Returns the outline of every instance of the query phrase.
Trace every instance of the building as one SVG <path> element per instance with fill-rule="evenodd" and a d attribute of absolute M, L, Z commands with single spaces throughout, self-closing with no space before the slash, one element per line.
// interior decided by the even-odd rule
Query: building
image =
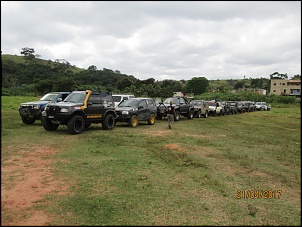
<path fill-rule="evenodd" d="M 271 79 L 270 90 L 270 94 L 281 95 L 292 96 L 301 97 L 301 80 L 295 80 L 277 79 Z"/>

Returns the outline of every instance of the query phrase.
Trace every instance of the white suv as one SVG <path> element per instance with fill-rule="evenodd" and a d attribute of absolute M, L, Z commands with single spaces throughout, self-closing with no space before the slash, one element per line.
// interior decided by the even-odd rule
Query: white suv
<path fill-rule="evenodd" d="M 266 102 L 256 102 L 255 104 L 256 110 L 262 110 L 266 111 L 267 109 L 267 107 Z"/>
<path fill-rule="evenodd" d="M 116 108 L 123 100 L 127 100 L 131 98 L 135 98 L 135 96 L 131 94 L 112 94 L 113 100 Z"/>

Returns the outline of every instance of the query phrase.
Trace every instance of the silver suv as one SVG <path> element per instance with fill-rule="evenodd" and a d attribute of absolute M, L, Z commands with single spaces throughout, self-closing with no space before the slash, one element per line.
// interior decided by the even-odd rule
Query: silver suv
<path fill-rule="evenodd" d="M 262 110 L 266 111 L 267 109 L 267 107 L 266 102 L 256 102 L 255 105 L 256 110 Z"/>

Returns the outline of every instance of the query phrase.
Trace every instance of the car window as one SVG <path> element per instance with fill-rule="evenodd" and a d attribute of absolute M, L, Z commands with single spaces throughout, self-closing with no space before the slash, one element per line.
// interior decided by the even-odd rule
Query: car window
<path fill-rule="evenodd" d="M 139 106 L 147 107 L 147 105 L 146 100 L 142 100 L 139 102 Z"/>
<path fill-rule="evenodd" d="M 146 102 L 147 100 L 147 105 L 150 106 L 154 106 L 154 101 L 151 99 L 147 99 Z"/>

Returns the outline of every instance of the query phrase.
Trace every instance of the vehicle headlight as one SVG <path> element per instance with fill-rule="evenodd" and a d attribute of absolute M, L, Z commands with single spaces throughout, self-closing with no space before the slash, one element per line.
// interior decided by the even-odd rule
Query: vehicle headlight
<path fill-rule="evenodd" d="M 63 113 L 68 113 L 69 111 L 69 109 L 67 108 L 63 108 L 59 111 Z"/>
<path fill-rule="evenodd" d="M 122 114 L 127 115 L 129 115 L 129 111 L 122 111 Z"/>
<path fill-rule="evenodd" d="M 33 109 L 40 109 L 40 105 L 35 105 L 34 104 Z"/>

